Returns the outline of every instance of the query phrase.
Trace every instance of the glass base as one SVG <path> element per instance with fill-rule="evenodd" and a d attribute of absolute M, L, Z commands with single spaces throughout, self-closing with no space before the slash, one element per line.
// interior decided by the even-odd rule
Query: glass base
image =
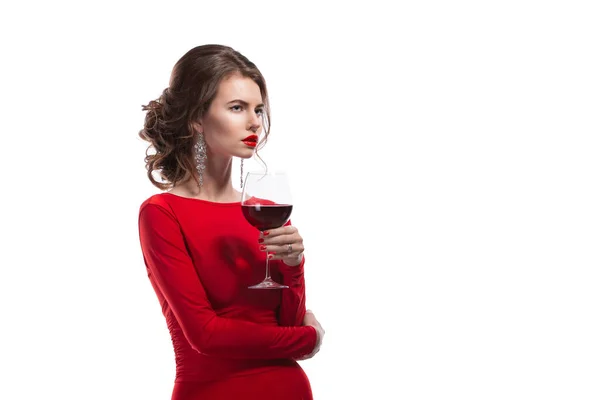
<path fill-rule="evenodd" d="M 276 282 L 269 278 L 268 278 L 258 284 L 251 286 L 247 287 L 250 289 L 280 289 L 289 288 L 289 286 L 283 285 Z"/>

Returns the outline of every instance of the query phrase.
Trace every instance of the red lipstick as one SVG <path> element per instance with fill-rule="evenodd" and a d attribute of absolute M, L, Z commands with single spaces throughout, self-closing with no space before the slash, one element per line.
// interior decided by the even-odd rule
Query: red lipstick
<path fill-rule="evenodd" d="M 256 147 L 258 140 L 258 136 L 256 135 L 251 135 L 242 140 L 246 145 L 252 147 Z"/>

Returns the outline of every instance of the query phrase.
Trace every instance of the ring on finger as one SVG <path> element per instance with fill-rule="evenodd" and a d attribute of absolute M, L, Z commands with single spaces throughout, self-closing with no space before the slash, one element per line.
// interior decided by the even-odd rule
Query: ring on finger
<path fill-rule="evenodd" d="M 287 251 L 288 253 L 292 253 L 293 249 L 292 248 L 292 244 L 288 244 Z"/>

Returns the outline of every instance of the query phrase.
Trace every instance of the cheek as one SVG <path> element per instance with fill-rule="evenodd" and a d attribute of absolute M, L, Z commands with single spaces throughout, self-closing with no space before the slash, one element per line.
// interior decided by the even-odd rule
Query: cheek
<path fill-rule="evenodd" d="M 205 138 L 208 146 L 214 149 L 223 149 L 240 140 L 241 132 L 244 132 L 244 120 L 242 116 L 238 115 L 233 115 L 229 116 L 221 116 L 218 118 L 213 118 L 209 123 L 205 125 Z"/>
<path fill-rule="evenodd" d="M 242 114 L 231 114 L 229 115 L 224 115 L 214 119 L 212 122 L 211 127 L 214 132 L 219 134 L 223 136 L 226 136 L 239 133 L 240 129 L 243 129 L 244 124 L 244 120 Z"/>

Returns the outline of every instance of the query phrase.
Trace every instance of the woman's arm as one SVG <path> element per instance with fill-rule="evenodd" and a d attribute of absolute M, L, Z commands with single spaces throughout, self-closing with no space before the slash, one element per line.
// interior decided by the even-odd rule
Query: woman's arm
<path fill-rule="evenodd" d="M 305 262 L 303 240 L 297 229 L 292 224 L 291 220 L 288 220 L 283 227 L 270 230 L 265 235 L 261 235 L 260 243 L 266 246 L 272 260 L 272 264 L 276 265 L 282 277 L 282 283 L 290 288 L 281 290 L 281 303 L 278 312 L 278 318 L 280 326 L 302 326 L 306 310 L 305 303 L 305 290 L 304 267 Z"/>
<path fill-rule="evenodd" d="M 176 219 L 167 209 L 155 204 L 146 204 L 141 208 L 139 218 L 140 240 L 145 262 L 148 270 L 168 303 L 192 348 L 205 355 L 233 358 L 271 359 L 280 358 L 298 359 L 312 352 L 317 342 L 317 333 L 315 328 L 311 326 L 284 327 L 280 326 L 266 326 L 245 321 L 219 317 L 212 308 L 187 251 L 183 237 Z"/>
<path fill-rule="evenodd" d="M 299 265 L 295 266 L 288 265 L 282 260 L 277 260 L 279 264 L 279 269 L 283 278 L 283 284 L 289 286 L 289 289 L 283 289 L 281 296 L 281 303 L 278 316 L 280 325 L 285 326 L 302 326 L 306 310 L 305 300 L 304 259 L 304 255 L 301 255 L 302 259 Z"/>

